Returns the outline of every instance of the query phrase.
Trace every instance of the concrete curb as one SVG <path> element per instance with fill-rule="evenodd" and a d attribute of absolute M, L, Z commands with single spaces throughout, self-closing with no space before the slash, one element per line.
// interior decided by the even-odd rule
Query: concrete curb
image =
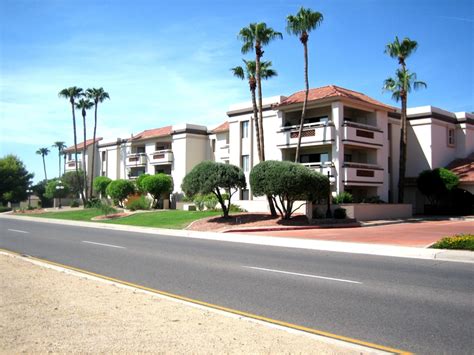
<path fill-rule="evenodd" d="M 8 215 L 0 215 L 0 219 L 14 219 L 40 223 L 58 224 L 91 228 L 123 231 L 156 235 L 172 236 L 189 238 L 211 240 L 223 242 L 230 242 L 269 246 L 348 253 L 422 259 L 474 263 L 474 252 L 437 249 L 431 249 L 375 244 L 343 242 L 289 238 L 230 233 L 201 232 L 185 230 L 176 230 L 145 227 L 141 227 L 101 223 L 64 220 L 58 220 L 35 217 L 18 216 Z"/>
<path fill-rule="evenodd" d="M 319 225 L 297 226 L 288 226 L 274 227 L 270 226 L 254 227 L 242 228 L 228 229 L 221 231 L 221 233 L 237 233 L 254 232 L 277 231 L 300 230 L 324 229 L 339 228 L 356 228 L 362 226 L 358 223 L 349 223 L 347 224 L 335 224 Z"/>

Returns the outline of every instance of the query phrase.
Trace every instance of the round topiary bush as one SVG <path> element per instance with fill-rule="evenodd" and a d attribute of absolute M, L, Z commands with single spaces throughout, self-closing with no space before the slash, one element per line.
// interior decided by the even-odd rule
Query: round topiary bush
<path fill-rule="evenodd" d="M 128 180 L 120 179 L 111 182 L 106 189 L 106 193 L 115 201 L 117 201 L 119 206 L 123 208 L 123 201 L 130 195 L 134 193 L 135 189 L 134 183 Z"/>

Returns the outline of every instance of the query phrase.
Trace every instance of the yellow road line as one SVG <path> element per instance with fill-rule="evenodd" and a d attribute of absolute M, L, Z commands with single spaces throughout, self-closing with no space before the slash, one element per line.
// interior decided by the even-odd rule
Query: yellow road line
<path fill-rule="evenodd" d="M 354 344 L 401 355 L 408 355 L 413 353 L 402 350 L 381 345 L 356 339 L 327 332 L 286 322 L 246 312 L 233 309 L 202 301 L 171 293 L 144 286 L 107 276 L 99 274 L 78 268 L 44 259 L 31 256 L 28 256 L 29 259 L 40 261 L 45 263 L 79 272 L 103 279 L 132 287 L 176 299 L 219 310 L 269 323 L 297 330 L 329 338 L 343 341 Z M 0 248 L 0 251 L 17 255 L 22 257 L 22 254 L 12 251 Z"/>

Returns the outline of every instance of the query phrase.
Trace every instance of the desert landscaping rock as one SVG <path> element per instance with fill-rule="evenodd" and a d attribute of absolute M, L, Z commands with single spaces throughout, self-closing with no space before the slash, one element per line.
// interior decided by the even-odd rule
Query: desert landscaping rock
<path fill-rule="evenodd" d="M 127 353 L 145 352 L 162 353 L 294 353 L 340 354 L 361 353 L 353 348 L 321 340 L 315 337 L 273 328 L 244 319 L 227 316 L 214 311 L 194 307 L 139 291 L 121 287 L 36 265 L 20 257 L 0 254 L 0 353 L 44 353 L 48 352 L 59 353 L 69 352 L 96 353 L 114 352 Z"/>

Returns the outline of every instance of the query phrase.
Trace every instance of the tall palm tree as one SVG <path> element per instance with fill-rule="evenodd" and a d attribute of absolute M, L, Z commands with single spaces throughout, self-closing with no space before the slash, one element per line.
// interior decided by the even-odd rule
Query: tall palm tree
<path fill-rule="evenodd" d="M 53 148 L 57 148 L 58 150 L 58 156 L 59 164 L 58 162 L 59 173 L 58 178 L 62 177 L 61 176 L 61 156 L 63 152 L 63 151 L 66 147 L 65 142 L 61 141 L 56 141 L 52 146 Z"/>
<path fill-rule="evenodd" d="M 256 65 L 255 61 L 248 60 L 243 60 L 245 67 L 239 66 L 231 68 L 233 75 L 243 80 L 247 79 L 249 83 L 249 87 L 251 92 L 252 103 L 253 109 L 253 115 L 256 135 L 258 156 L 260 161 L 262 160 L 262 151 L 260 145 L 260 136 L 258 120 L 258 113 L 256 98 Z M 275 70 L 271 68 L 272 62 L 270 61 L 264 61 L 260 62 L 261 68 L 260 72 L 261 78 L 265 80 L 278 75 Z"/>
<path fill-rule="evenodd" d="M 261 155 L 261 161 L 265 161 L 265 147 L 264 143 L 262 97 L 261 76 L 261 62 L 260 60 L 264 53 L 262 47 L 268 44 L 273 40 L 283 38 L 282 34 L 267 26 L 266 23 L 252 23 L 247 27 L 245 27 L 240 30 L 238 37 L 243 43 L 241 50 L 242 53 L 245 54 L 255 49 L 255 78 L 256 76 L 258 94 L 259 132 Z M 272 216 L 278 216 L 271 196 L 267 196 L 270 210 Z"/>
<path fill-rule="evenodd" d="M 392 91 L 393 96 L 397 101 L 401 101 L 401 125 L 400 148 L 400 161 L 399 170 L 398 193 L 398 203 L 403 203 L 404 199 L 404 192 L 406 165 L 407 147 L 407 97 L 410 80 L 416 80 L 416 76 L 414 73 L 410 74 L 406 67 L 406 59 L 414 52 L 415 52 L 418 46 L 417 42 L 406 37 L 400 43 L 400 41 L 397 35 L 394 41 L 386 45 L 385 49 L 385 53 L 391 57 L 397 59 L 400 66 L 396 73 L 396 78 L 394 79 L 390 78 L 384 81 L 384 89 L 387 90 Z M 426 88 L 426 84 L 421 82 L 415 86 L 415 82 L 413 82 L 415 89 L 424 85 Z M 395 88 L 398 94 L 393 94 L 396 92 L 391 89 Z"/>
<path fill-rule="evenodd" d="M 39 148 L 36 152 L 36 154 L 41 155 L 42 157 L 43 164 L 45 177 L 45 181 L 47 181 L 47 175 L 45 161 L 45 156 L 47 156 L 50 151 L 48 148 Z"/>
<path fill-rule="evenodd" d="M 417 78 L 416 73 L 411 73 L 405 69 L 397 69 L 395 78 L 389 78 L 384 81 L 383 89 L 392 92 L 392 98 L 397 102 L 401 101 L 401 126 L 400 153 L 399 181 L 398 184 L 398 203 L 403 203 L 404 197 L 404 188 L 406 167 L 407 145 L 407 101 L 408 95 L 413 89 L 417 90 L 421 88 L 426 88 L 427 86 L 426 82 L 418 81 Z"/>
<path fill-rule="evenodd" d="M 73 122 L 74 144 L 75 159 L 76 165 L 75 163 L 76 176 L 79 181 L 83 180 L 79 178 L 79 169 L 77 163 L 78 159 L 77 154 L 77 134 L 76 130 L 75 107 L 75 100 L 83 95 L 83 89 L 75 86 L 67 88 L 60 91 L 58 95 L 60 97 L 68 99 L 71 105 Z M 86 200 L 84 194 L 83 187 L 80 193 L 84 205 L 86 204 Z"/>
<path fill-rule="evenodd" d="M 262 161 L 266 160 L 265 159 L 264 145 L 263 124 L 262 95 L 261 80 L 261 62 L 260 60 L 264 53 L 262 49 L 263 46 L 268 44 L 273 40 L 278 38 L 282 39 L 283 37 L 281 33 L 274 30 L 266 25 L 266 23 L 252 23 L 248 26 L 241 29 L 238 36 L 243 43 L 241 50 L 242 53 L 245 54 L 255 49 L 255 67 L 256 65 L 255 74 L 257 83 L 258 99 L 259 127 L 260 145 L 262 153 Z"/>
<path fill-rule="evenodd" d="M 323 15 L 320 13 L 302 7 L 295 16 L 291 15 L 287 16 L 287 25 L 286 29 L 288 33 L 298 36 L 304 48 L 304 65 L 305 87 L 305 94 L 301 116 L 295 158 L 295 162 L 298 162 L 301 143 L 302 132 L 306 111 L 309 90 L 308 67 L 308 49 L 307 44 L 309 37 L 309 32 L 316 29 L 323 21 Z"/>
<path fill-rule="evenodd" d="M 102 87 L 98 88 L 90 88 L 86 90 L 86 94 L 87 98 L 88 98 L 94 102 L 94 119 L 93 142 L 93 150 L 92 154 L 91 173 L 91 179 L 95 178 L 94 177 L 95 160 L 96 146 L 96 140 L 97 118 L 98 104 L 101 103 L 107 99 L 111 99 L 108 93 L 104 91 Z M 92 197 L 93 192 L 93 188 L 91 183 L 90 190 L 90 196 Z"/>
<path fill-rule="evenodd" d="M 88 200 L 88 193 L 89 195 L 88 186 L 88 176 L 87 178 L 88 173 L 86 170 L 86 152 L 87 148 L 86 143 L 87 138 L 86 121 L 86 111 L 90 109 L 94 106 L 94 103 L 90 100 L 86 98 L 81 98 L 75 105 L 78 110 L 80 110 L 83 118 L 83 136 L 84 142 L 83 140 L 82 160 L 84 180 L 85 199 Z"/>

